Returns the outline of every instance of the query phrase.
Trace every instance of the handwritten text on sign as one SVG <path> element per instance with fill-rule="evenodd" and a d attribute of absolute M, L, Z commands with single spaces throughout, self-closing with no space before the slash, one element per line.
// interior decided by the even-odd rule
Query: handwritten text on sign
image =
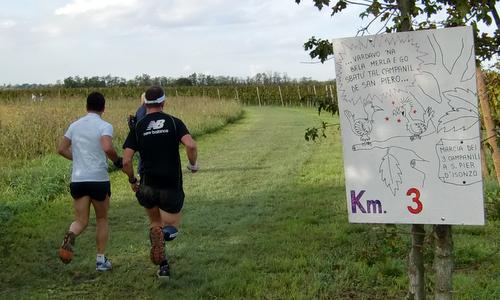
<path fill-rule="evenodd" d="M 482 196 L 479 118 L 475 77 L 475 61 L 472 28 L 463 27 L 337 39 L 333 40 L 340 124 L 341 124 L 347 204 L 350 222 L 359 223 L 461 224 L 484 225 L 484 208 Z"/>

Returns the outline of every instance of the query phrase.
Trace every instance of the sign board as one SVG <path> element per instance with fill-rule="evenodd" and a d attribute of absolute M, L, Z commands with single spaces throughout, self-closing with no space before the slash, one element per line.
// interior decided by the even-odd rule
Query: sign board
<path fill-rule="evenodd" d="M 484 225 L 484 212 L 480 149 L 480 126 L 475 77 L 475 59 L 472 30 L 468 27 L 453 28 L 337 39 L 333 41 L 335 56 L 336 78 L 344 157 L 347 201 L 350 222 L 361 223 L 459 224 Z"/>

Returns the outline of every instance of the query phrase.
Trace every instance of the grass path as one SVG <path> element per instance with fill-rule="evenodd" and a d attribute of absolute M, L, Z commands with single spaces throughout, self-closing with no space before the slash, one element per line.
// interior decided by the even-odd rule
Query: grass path
<path fill-rule="evenodd" d="M 18 216 L 8 232 L 12 244 L 0 261 L 0 298 L 27 298 L 144 299 L 380 299 L 402 298 L 406 290 L 405 257 L 408 246 L 408 237 L 380 231 L 380 226 L 352 225 L 347 223 L 340 142 L 338 134 L 318 144 L 306 143 L 303 138 L 304 128 L 317 125 L 319 118 L 314 110 L 246 107 L 245 118 L 214 133 L 198 139 L 200 172 L 196 174 L 184 174 L 186 197 L 181 233 L 175 241 L 166 245 L 172 268 L 172 279 L 166 284 L 159 284 L 155 278 L 156 267 L 149 262 L 146 217 L 129 188 L 125 175 L 116 172 L 112 174 L 113 193 L 110 214 L 110 239 L 107 252 L 115 267 L 112 272 L 101 274 L 95 272 L 94 221 L 77 241 L 75 260 L 69 265 L 61 264 L 55 253 L 72 215 L 69 195 L 65 195 L 34 212 Z M 485 254 L 493 250 L 481 235 L 483 231 L 467 229 L 464 238 L 478 246 L 465 245 L 457 248 L 465 258 L 473 251 L 476 256 L 472 263 L 485 267 L 486 274 L 491 274 L 499 264 Z M 458 278 L 466 291 L 479 283 L 484 295 L 491 295 L 500 290 L 499 286 L 480 276 L 469 274 Z"/>

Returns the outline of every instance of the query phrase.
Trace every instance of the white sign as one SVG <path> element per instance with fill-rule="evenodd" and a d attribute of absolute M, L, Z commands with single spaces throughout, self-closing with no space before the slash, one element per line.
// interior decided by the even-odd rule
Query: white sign
<path fill-rule="evenodd" d="M 479 115 L 477 101 L 474 48 L 472 30 L 468 27 L 445 29 L 410 32 L 351 38 L 335 39 L 333 43 L 335 55 L 336 77 L 344 155 L 347 202 L 350 222 L 362 223 L 462 224 L 484 225 L 483 191 L 481 174 Z"/>

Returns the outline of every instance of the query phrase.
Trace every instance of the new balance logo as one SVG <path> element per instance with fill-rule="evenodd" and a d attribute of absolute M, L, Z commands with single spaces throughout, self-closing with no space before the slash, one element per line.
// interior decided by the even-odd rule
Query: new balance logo
<path fill-rule="evenodd" d="M 151 130 L 157 130 L 163 128 L 165 121 L 164 119 L 160 119 L 162 120 L 152 121 L 150 122 L 146 130 L 148 131 Z"/>

